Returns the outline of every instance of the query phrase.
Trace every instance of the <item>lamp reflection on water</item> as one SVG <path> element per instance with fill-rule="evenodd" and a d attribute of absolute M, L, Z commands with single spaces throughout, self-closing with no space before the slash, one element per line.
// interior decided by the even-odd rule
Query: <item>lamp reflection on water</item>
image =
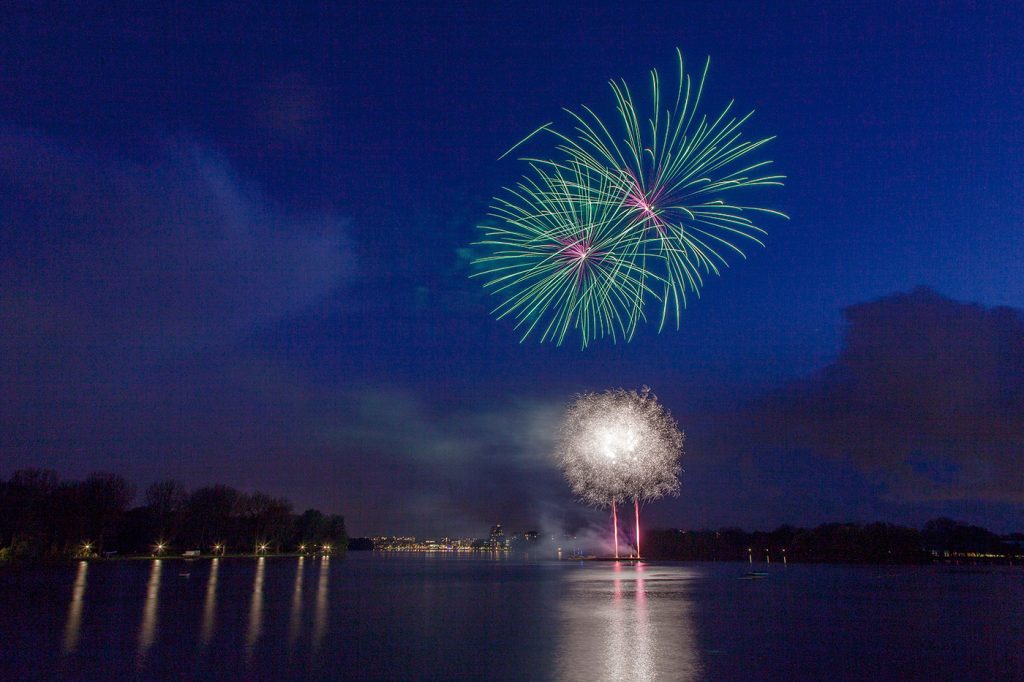
<path fill-rule="evenodd" d="M 80 632 L 82 611 L 84 604 L 84 597 L 88 567 L 88 562 L 80 561 L 78 565 L 71 598 L 69 605 L 62 647 L 63 653 L 68 654 L 74 652 L 78 643 Z"/>
<path fill-rule="evenodd" d="M 162 560 L 156 558 L 152 563 L 147 586 L 146 599 L 144 604 L 142 621 L 139 632 L 138 647 L 138 666 L 142 667 L 148 652 L 155 638 L 157 624 L 158 602 L 162 568 Z"/>
<path fill-rule="evenodd" d="M 266 558 L 261 556 L 257 560 L 257 564 L 254 578 L 250 605 L 249 622 L 245 640 L 246 648 L 246 661 L 250 660 L 262 632 L 263 614 L 263 584 Z"/>
<path fill-rule="evenodd" d="M 289 623 L 288 640 L 288 647 L 290 652 L 293 649 L 298 638 L 300 627 L 300 622 L 302 599 L 302 591 L 304 564 L 305 556 L 299 556 L 296 571 Z"/>
<path fill-rule="evenodd" d="M 659 678 L 678 680 L 698 679 L 702 674 L 692 616 L 692 604 L 685 596 L 687 581 L 697 576 L 693 570 L 680 567 L 654 567 L 640 563 L 609 562 L 600 564 L 592 563 L 566 573 L 566 585 L 561 597 L 561 640 L 557 652 L 557 678 L 586 680 L 603 679 L 645 680 Z M 664 593 L 668 599 L 650 599 L 649 595 Z"/>
<path fill-rule="evenodd" d="M 328 609 L 330 557 L 324 554 L 321 558 L 319 574 L 318 578 L 312 642 L 312 652 L 318 651 L 322 642 L 327 627 Z"/>
<path fill-rule="evenodd" d="M 218 578 L 219 562 L 219 558 L 212 558 L 210 568 L 210 573 L 208 577 L 206 588 L 203 611 L 203 616 L 201 632 L 201 644 L 205 646 L 211 639 L 214 631 L 217 583 Z"/>

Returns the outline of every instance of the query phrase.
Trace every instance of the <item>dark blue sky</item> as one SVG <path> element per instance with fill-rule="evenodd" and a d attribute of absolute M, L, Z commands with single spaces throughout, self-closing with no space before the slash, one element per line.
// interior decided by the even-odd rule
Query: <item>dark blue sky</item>
<path fill-rule="evenodd" d="M 553 526 L 579 516 L 547 457 L 556 410 L 577 391 L 650 384 L 690 434 L 682 498 L 650 507 L 654 522 L 688 527 L 882 519 L 916 524 L 940 512 L 1003 529 L 1024 527 L 1024 398 L 1006 382 L 1024 375 L 1019 338 L 1024 305 L 1024 180 L 1019 170 L 1024 144 L 1024 14 L 1012 3 L 880 3 L 794 8 L 778 3 L 698 2 L 499 8 L 480 2 L 418 8 L 407 3 L 240 10 L 179 3 L 171 9 L 86 8 L 69 15 L 28 5 L 0 9 L 0 474 L 25 466 L 49 466 L 70 477 L 101 469 L 123 472 L 140 486 L 171 476 L 193 486 L 218 480 L 347 514 L 353 533 L 475 531 L 490 522 Z M 510 145 L 569 105 L 612 111 L 609 77 L 641 84 L 651 66 L 671 73 L 676 46 L 693 66 L 712 56 L 706 103 L 758 110 L 748 127 L 752 135 L 778 135 L 768 150 L 788 184 L 772 198 L 793 219 L 771 224 L 766 247 L 710 283 L 685 313 L 680 332 L 641 329 L 632 344 L 554 347 L 520 343 L 509 325 L 488 316 L 489 301 L 468 277 L 466 250 L 492 196 L 522 172 L 515 160 L 496 160 Z M 967 385 L 971 396 L 934 401 Z"/>

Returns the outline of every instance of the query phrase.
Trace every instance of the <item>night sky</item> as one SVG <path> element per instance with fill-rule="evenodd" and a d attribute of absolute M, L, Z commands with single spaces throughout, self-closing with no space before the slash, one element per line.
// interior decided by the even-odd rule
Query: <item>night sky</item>
<path fill-rule="evenodd" d="M 190 487 L 221 482 L 346 515 L 350 533 L 479 534 L 492 522 L 517 530 L 601 522 L 572 501 L 549 455 L 559 410 L 578 391 L 650 385 L 688 433 L 681 498 L 655 503 L 645 512 L 651 525 L 703 528 L 882 520 L 915 525 L 940 514 L 1003 531 L 1024 529 L 1024 174 L 1024 13 L 1017 4 L 929 2 L 814 4 L 703 2 L 500 8 L 491 3 L 353 3 L 296 9 L 212 10 L 209 3 L 171 3 L 167 10 L 91 8 L 74 15 L 5 3 L 0 19 L 0 474 L 40 465 L 72 479 L 100 469 L 124 474 L 141 489 L 156 479 L 177 478 Z M 511 325 L 488 315 L 493 302 L 469 276 L 469 249 L 491 198 L 524 171 L 518 161 L 497 158 L 533 128 L 582 103 L 613 115 L 609 77 L 642 85 L 651 66 L 671 75 L 678 46 L 693 69 L 711 55 L 706 106 L 757 109 L 746 129 L 754 136 L 778 135 L 767 151 L 788 183 L 766 196 L 792 220 L 770 222 L 767 245 L 710 283 L 684 313 L 680 331 L 643 327 L 629 344 L 521 345 Z"/>

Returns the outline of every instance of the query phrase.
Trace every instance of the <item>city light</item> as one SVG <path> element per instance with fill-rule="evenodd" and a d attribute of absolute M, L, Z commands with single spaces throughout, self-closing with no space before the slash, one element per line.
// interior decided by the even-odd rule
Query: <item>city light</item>
<path fill-rule="evenodd" d="M 264 553 L 267 551 L 268 545 L 265 543 L 258 545 L 258 553 Z"/>
<path fill-rule="evenodd" d="M 155 543 L 155 554 L 162 554 L 166 547 L 166 543 L 162 540 Z"/>
<path fill-rule="evenodd" d="M 516 534 L 507 540 L 499 526 L 493 526 L 488 538 L 458 538 L 444 537 L 440 539 L 420 539 L 410 536 L 375 536 L 371 538 L 374 550 L 386 552 L 501 552 L 511 551 L 513 543 L 521 540 Z M 522 539 L 526 541 L 536 541 L 538 536 L 537 531 L 528 531 Z"/>

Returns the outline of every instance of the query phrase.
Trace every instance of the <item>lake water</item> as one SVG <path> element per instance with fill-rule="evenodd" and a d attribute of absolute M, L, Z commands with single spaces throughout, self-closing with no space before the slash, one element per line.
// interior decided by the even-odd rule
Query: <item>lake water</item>
<path fill-rule="evenodd" d="M 294 558 L 94 562 L 0 573 L 0 679 L 204 677 L 238 678 L 535 679 L 597 680 L 906 679 L 1024 679 L 1024 571 L 1019 567 L 901 567 L 711 563 L 688 564 L 530 561 L 510 557 L 353 553 L 344 558 Z M 768 571 L 764 578 L 743 578 L 750 569 Z"/>

